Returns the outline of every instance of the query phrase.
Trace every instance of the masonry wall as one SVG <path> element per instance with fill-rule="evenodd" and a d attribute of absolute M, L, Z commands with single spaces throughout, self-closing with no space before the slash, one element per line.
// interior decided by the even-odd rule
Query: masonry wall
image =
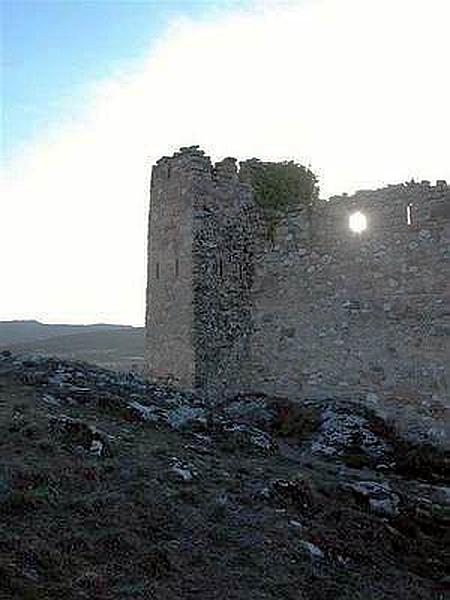
<path fill-rule="evenodd" d="M 198 180 L 195 191 L 194 236 L 193 256 L 194 268 L 194 342 L 196 366 L 196 387 L 201 390 L 213 401 L 224 394 L 225 390 L 232 392 L 242 388 L 241 377 L 242 362 L 248 355 L 251 326 L 251 290 L 253 273 L 254 209 L 251 187 L 239 182 L 235 159 L 226 159 L 213 166 L 206 163 L 202 178 Z"/>
<path fill-rule="evenodd" d="M 434 417 L 441 422 L 450 421 L 450 191 L 445 183 L 432 186 L 426 183 L 398 185 L 317 202 L 312 210 L 299 210 L 285 214 L 272 243 L 264 234 L 263 218 L 253 200 L 251 187 L 245 181 L 245 162 L 238 174 L 233 158 L 214 164 L 196 146 L 159 161 L 153 170 L 149 230 L 146 362 L 148 376 L 169 378 L 184 387 L 202 391 L 213 401 L 242 390 L 260 391 L 301 400 L 316 397 L 344 397 L 364 402 L 379 397 L 398 407 L 409 403 L 421 414 Z M 350 231 L 348 223 L 350 214 L 358 210 L 366 215 L 369 228 L 359 235 Z"/>
<path fill-rule="evenodd" d="M 193 174 L 190 161 L 181 154 L 174 157 L 161 159 L 153 169 L 152 175 L 149 217 L 147 292 L 145 365 L 148 377 L 168 379 L 185 387 L 192 387 L 195 375 L 195 362 L 192 342 L 193 332 L 193 277 L 192 254 L 193 219 Z"/>
<path fill-rule="evenodd" d="M 153 169 L 149 225 L 146 354 L 147 375 L 153 378 L 168 378 L 185 387 L 200 390 L 213 400 L 228 390 L 241 388 L 241 367 L 244 357 L 248 357 L 248 345 L 251 326 L 251 307 L 250 292 L 252 283 L 253 245 L 255 239 L 253 222 L 255 215 L 251 188 L 238 180 L 235 159 L 226 159 L 214 165 L 197 146 L 182 149 L 172 157 L 162 158 Z"/>
<path fill-rule="evenodd" d="M 319 201 L 311 215 L 305 211 L 287 215 L 277 233 L 275 245 L 261 245 L 256 261 L 252 293 L 253 323 L 249 362 L 245 367 L 247 386 L 273 394 L 289 395 L 296 398 L 342 396 L 363 400 L 379 393 L 407 401 L 450 403 L 450 194 L 447 185 L 431 186 L 425 183 L 391 186 L 380 190 L 333 198 L 329 202 Z M 349 215 L 358 210 L 367 215 L 368 227 L 364 233 L 354 235 L 348 227 Z M 407 224 L 407 205 L 411 205 L 412 225 Z"/>

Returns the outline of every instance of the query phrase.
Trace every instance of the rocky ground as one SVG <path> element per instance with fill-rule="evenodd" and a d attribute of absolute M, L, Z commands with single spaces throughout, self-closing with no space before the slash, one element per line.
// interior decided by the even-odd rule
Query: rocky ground
<path fill-rule="evenodd" d="M 0 598 L 26 599 L 212 599 L 407 600 L 450 598 L 450 455 L 431 446 L 417 446 L 403 439 L 390 425 L 372 413 L 345 402 L 310 402 L 298 407 L 282 399 L 251 395 L 236 398 L 211 411 L 195 396 L 146 382 L 134 375 L 115 373 L 89 365 L 33 356 L 17 356 L 5 351 L 0 356 Z"/>

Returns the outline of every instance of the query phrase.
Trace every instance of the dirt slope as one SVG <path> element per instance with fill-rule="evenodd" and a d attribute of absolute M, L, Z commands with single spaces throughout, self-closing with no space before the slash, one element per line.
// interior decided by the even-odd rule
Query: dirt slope
<path fill-rule="evenodd" d="M 388 424 L 352 405 L 330 401 L 297 407 L 279 399 L 251 396 L 236 398 L 211 412 L 195 396 L 87 365 L 53 359 L 21 357 L 4 353 L 0 358 L 0 598 L 29 599 L 236 599 L 349 599 L 442 600 L 450 594 L 450 457 L 430 447 L 413 447 L 397 436 Z"/>

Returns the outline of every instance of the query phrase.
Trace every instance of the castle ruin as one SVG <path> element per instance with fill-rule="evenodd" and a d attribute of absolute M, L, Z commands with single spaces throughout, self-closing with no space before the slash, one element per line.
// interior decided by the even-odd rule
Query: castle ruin
<path fill-rule="evenodd" d="M 147 304 L 146 323 L 146 366 L 148 376 L 169 379 L 186 388 L 201 390 L 212 398 L 248 390 L 296 398 L 346 397 L 354 399 L 393 398 L 450 408 L 450 189 L 445 181 L 400 184 L 314 202 L 313 207 L 286 211 L 271 240 L 264 233 L 264 223 L 246 175 L 250 162 L 242 162 L 238 171 L 234 158 L 213 164 L 197 146 L 160 159 L 153 169 L 149 221 Z M 367 230 L 355 234 L 349 227 L 349 217 L 359 211 L 367 218 Z"/>

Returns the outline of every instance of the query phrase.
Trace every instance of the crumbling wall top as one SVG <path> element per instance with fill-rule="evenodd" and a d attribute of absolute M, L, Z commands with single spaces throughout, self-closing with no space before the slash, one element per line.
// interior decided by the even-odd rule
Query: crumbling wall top
<path fill-rule="evenodd" d="M 450 191 L 450 187 L 445 180 L 437 180 L 434 186 L 427 180 L 423 180 L 419 183 L 412 180 L 410 182 L 391 184 L 373 190 L 363 189 L 355 191 L 352 195 L 345 193 L 331 196 L 323 201 L 333 203 L 346 202 L 350 199 L 355 200 L 367 200 L 383 202 L 390 198 L 414 194 L 418 196 L 427 197 L 441 196 L 445 195 Z"/>
<path fill-rule="evenodd" d="M 234 181 L 238 181 L 238 171 L 236 161 L 236 159 L 232 157 L 227 157 L 222 160 L 217 162 L 214 166 L 214 174 L 216 178 Z"/>

